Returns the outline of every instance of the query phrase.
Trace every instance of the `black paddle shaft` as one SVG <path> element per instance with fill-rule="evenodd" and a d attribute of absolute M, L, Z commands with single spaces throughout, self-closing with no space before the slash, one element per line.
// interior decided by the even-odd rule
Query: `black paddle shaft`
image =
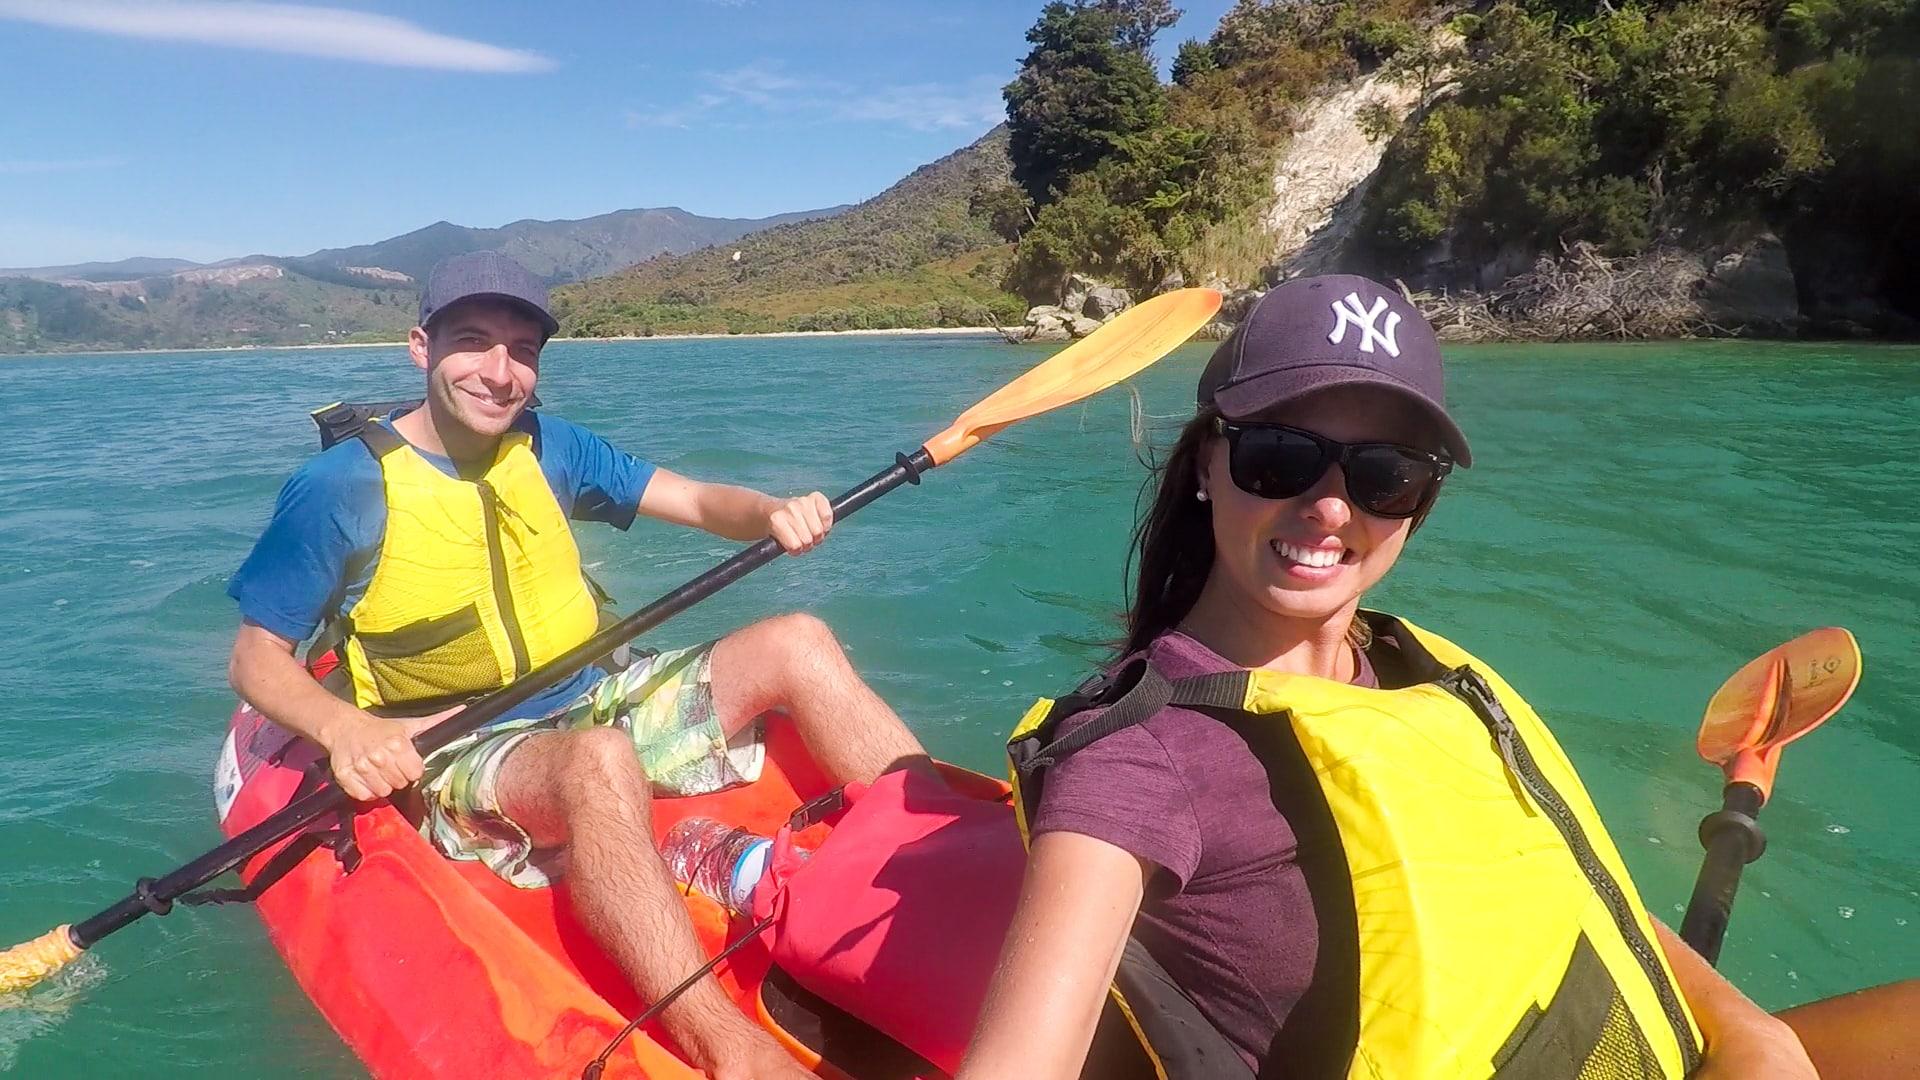
<path fill-rule="evenodd" d="M 1759 788 L 1744 782 L 1728 783 L 1723 794 L 1723 809 L 1702 819 L 1699 836 L 1707 853 L 1680 929 L 1682 939 L 1711 964 L 1716 964 L 1745 865 L 1759 858 L 1766 848 L 1765 837 L 1755 819 L 1765 800 Z"/>
<path fill-rule="evenodd" d="M 415 747 L 423 756 L 494 720 L 593 663 L 620 644 L 654 628 L 783 554 L 781 543 L 769 537 L 749 547 L 504 688 L 486 696 L 415 739 Z M 176 899 L 236 868 L 274 844 L 351 801 L 339 787 L 328 784 L 281 809 L 239 835 L 158 879 L 141 878 L 134 892 L 91 917 L 73 925 L 69 933 L 76 947 L 83 949 L 149 913 L 165 915 Z M 896 454 L 895 463 L 840 496 L 831 504 L 836 523 L 905 483 L 918 484 L 920 474 L 938 465 L 924 447 L 910 455 Z"/>

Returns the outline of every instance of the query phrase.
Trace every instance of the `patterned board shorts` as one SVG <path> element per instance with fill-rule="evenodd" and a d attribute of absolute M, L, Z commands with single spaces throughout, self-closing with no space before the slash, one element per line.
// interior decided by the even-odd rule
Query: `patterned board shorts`
<path fill-rule="evenodd" d="M 536 850 L 526 833 L 501 810 L 497 796 L 499 769 L 511 751 L 527 738 L 542 732 L 616 726 L 628 731 L 656 796 L 688 796 L 708 793 L 758 779 L 764 759 L 761 725 L 757 720 L 728 740 L 714 713 L 710 680 L 712 642 L 685 649 L 657 654 L 607 677 L 567 705 L 545 716 L 512 721 L 473 732 L 428 757 L 421 786 L 427 805 L 420 832 L 450 858 L 480 861 L 516 887 L 547 887 L 558 873 L 555 852 Z"/>

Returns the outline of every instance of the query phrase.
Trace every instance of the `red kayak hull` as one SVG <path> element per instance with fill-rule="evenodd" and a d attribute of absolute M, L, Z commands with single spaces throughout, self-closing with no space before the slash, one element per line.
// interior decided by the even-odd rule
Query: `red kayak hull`
<path fill-rule="evenodd" d="M 644 1004 L 570 913 L 564 882 L 551 889 L 518 889 L 500 880 L 479 863 L 447 860 L 391 804 L 381 803 L 320 826 L 350 828 L 360 861 L 349 874 L 331 848 L 317 848 L 261 896 L 256 905 L 272 943 L 303 990 L 374 1077 L 574 1077 Z M 244 706 L 234 714 L 216 785 L 225 833 L 235 835 L 287 804 L 315 754 Z M 769 723 L 767 764 L 758 782 L 709 796 L 656 802 L 656 840 L 683 817 L 708 816 L 772 836 L 798 805 L 830 789 L 788 723 Z M 610 1060 L 605 1077 L 699 1077 L 656 1026 L 627 1039 Z M 759 1003 L 770 955 L 763 941 L 736 952 L 715 974 L 745 1012 L 781 1034 Z M 684 898 L 703 946 L 711 956 L 747 928 L 700 894 Z M 986 798 L 999 798 L 1005 786 L 976 774 L 950 769 L 949 780 Z M 244 867 L 242 878 L 250 882 L 279 846 Z M 820 1067 L 818 1055 L 783 1038 L 809 1066 Z"/>

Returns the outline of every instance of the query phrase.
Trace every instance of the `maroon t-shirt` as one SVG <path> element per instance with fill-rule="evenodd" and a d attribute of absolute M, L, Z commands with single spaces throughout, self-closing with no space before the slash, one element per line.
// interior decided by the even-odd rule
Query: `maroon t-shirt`
<path fill-rule="evenodd" d="M 1105 736 L 1050 768 L 1032 832 L 1073 832 L 1105 841 L 1157 866 L 1133 934 L 1254 1069 L 1259 1068 L 1314 977 L 1320 936 L 1296 828 L 1275 806 L 1268 773 L 1233 729 L 1219 720 L 1187 708 L 1167 707 L 1148 720 Z M 1233 671 L 1238 667 L 1182 632 L 1172 631 L 1154 641 L 1147 652 L 1150 662 L 1169 679 Z M 1377 687 L 1375 671 L 1363 652 L 1353 684 Z M 1062 734 L 1100 715 L 1092 709 L 1062 725 Z M 1336 846 L 1308 844 L 1323 854 Z"/>

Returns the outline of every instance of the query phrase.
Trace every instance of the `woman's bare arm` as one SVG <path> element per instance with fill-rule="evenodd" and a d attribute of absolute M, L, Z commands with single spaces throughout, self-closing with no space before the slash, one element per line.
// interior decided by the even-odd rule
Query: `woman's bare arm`
<path fill-rule="evenodd" d="M 1081 1073 L 1107 993 L 1143 897 L 1150 864 L 1107 842 L 1071 832 L 1049 832 L 1034 840 L 1015 918 L 988 991 L 987 1002 L 955 1080 L 1073 1080 Z"/>

